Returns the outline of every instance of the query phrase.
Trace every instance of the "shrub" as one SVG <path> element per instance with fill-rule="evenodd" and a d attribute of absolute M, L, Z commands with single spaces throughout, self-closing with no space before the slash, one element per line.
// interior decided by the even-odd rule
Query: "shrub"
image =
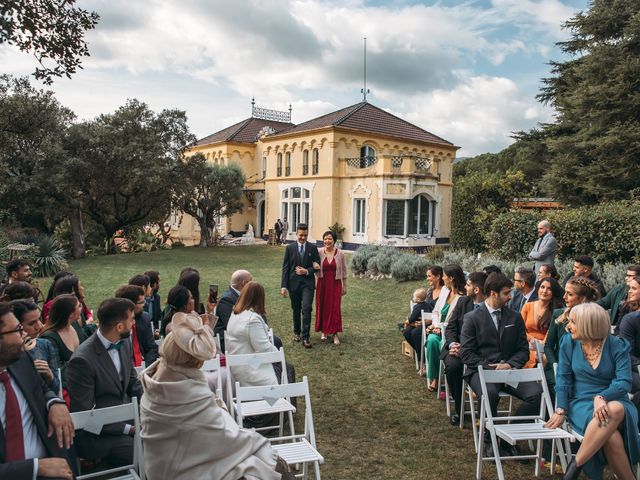
<path fill-rule="evenodd" d="M 136 230 L 126 235 L 126 240 L 127 250 L 131 252 L 148 252 L 157 250 L 162 248 L 162 241 L 151 232 L 144 230 Z"/>
<path fill-rule="evenodd" d="M 382 246 L 375 257 L 375 265 L 377 273 L 385 275 L 391 275 L 391 269 L 394 262 L 402 255 L 407 255 L 401 253 L 396 247 L 390 246 Z"/>
<path fill-rule="evenodd" d="M 362 275 L 366 274 L 368 266 L 368 262 L 371 257 L 375 256 L 380 248 L 380 246 L 375 244 L 366 244 L 356 250 L 351 257 L 350 262 L 350 266 L 352 271 L 354 275 Z"/>
<path fill-rule="evenodd" d="M 427 269 L 429 262 L 423 257 L 413 254 L 402 254 L 398 257 L 397 257 L 391 268 L 391 274 L 394 279 L 400 282 L 404 281 L 421 280 L 425 278 Z"/>
<path fill-rule="evenodd" d="M 178 240 L 176 240 L 171 242 L 171 247 L 172 249 L 177 248 L 184 248 L 185 246 L 185 245 L 182 241 Z"/>
<path fill-rule="evenodd" d="M 69 268 L 66 259 L 68 251 L 61 247 L 59 243 L 54 236 L 45 234 L 29 233 L 19 236 L 16 240 L 22 244 L 32 246 L 28 254 L 24 256 L 32 265 L 34 276 L 39 277 L 48 277 L 53 276 L 60 271 Z"/>
<path fill-rule="evenodd" d="M 519 259 L 526 259 L 534 244 L 537 238 L 537 225 L 542 219 L 546 218 L 543 213 L 526 211 L 510 210 L 510 211 L 498 214 L 491 223 L 489 230 L 486 231 L 484 237 L 487 250 L 502 259 L 516 261 Z"/>

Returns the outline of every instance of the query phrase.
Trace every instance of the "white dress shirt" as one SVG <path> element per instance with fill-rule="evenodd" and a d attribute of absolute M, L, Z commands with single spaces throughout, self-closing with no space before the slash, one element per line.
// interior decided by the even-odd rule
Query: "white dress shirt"
<path fill-rule="evenodd" d="M 19 404 L 20 412 L 22 419 L 22 424 L 24 445 L 25 459 L 34 459 L 34 466 L 33 479 L 36 479 L 38 468 L 38 458 L 47 458 L 47 452 L 38 434 L 32 413 L 27 401 L 20 388 L 14 380 L 12 375 L 9 374 L 11 385 L 14 391 Z M 0 419 L 2 423 L 3 430 L 6 430 L 6 393 L 4 384 L 0 383 Z"/>

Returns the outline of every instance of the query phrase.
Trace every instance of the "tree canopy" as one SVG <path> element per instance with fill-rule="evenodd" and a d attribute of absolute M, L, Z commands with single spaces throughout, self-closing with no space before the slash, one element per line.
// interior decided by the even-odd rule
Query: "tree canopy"
<path fill-rule="evenodd" d="M 5 43 L 16 46 L 22 51 L 33 53 L 40 66 L 34 72 L 35 78 L 41 80 L 46 84 L 52 84 L 54 77 L 71 76 L 81 65 L 81 58 L 90 55 L 84 37 L 85 33 L 95 27 L 99 19 L 98 14 L 74 6 L 76 0 L 3 0 L 0 4 L 0 44 Z"/>

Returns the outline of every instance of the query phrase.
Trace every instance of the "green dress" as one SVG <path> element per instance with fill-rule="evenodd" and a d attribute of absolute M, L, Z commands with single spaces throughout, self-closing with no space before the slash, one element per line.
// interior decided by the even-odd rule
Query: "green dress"
<path fill-rule="evenodd" d="M 439 370 L 440 355 L 442 343 L 441 336 L 440 334 L 430 333 L 427 337 L 425 345 L 425 354 L 427 361 L 427 380 L 430 381 L 438 378 Z M 451 304 L 445 304 L 440 312 L 440 318 L 442 322 L 446 318 Z"/>

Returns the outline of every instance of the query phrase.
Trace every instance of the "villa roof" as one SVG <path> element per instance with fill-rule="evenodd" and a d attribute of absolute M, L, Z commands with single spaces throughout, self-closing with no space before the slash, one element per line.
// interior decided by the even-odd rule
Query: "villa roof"
<path fill-rule="evenodd" d="M 256 118 L 251 117 L 201 139 L 196 142 L 194 146 L 199 146 L 222 142 L 255 143 L 258 139 L 258 133 L 265 127 L 270 127 L 277 132 L 295 126 L 291 123 L 281 122 Z"/>
<path fill-rule="evenodd" d="M 199 146 L 222 142 L 256 143 L 259 138 L 259 133 L 265 127 L 271 127 L 274 131 L 268 134 L 268 138 L 275 138 L 279 136 L 305 132 L 328 127 L 337 127 L 386 136 L 395 137 L 400 139 L 425 143 L 433 143 L 454 147 L 452 143 L 390 113 L 365 101 L 354 105 L 332 112 L 296 125 L 289 123 L 251 117 L 238 123 L 212 134 L 197 141 L 194 146 Z"/>
<path fill-rule="evenodd" d="M 356 104 L 316 118 L 270 135 L 271 138 L 289 134 L 308 131 L 328 127 L 339 127 L 351 129 L 358 131 L 400 138 L 406 140 L 439 144 L 453 146 L 453 144 L 417 126 L 367 102 L 361 102 Z"/>

